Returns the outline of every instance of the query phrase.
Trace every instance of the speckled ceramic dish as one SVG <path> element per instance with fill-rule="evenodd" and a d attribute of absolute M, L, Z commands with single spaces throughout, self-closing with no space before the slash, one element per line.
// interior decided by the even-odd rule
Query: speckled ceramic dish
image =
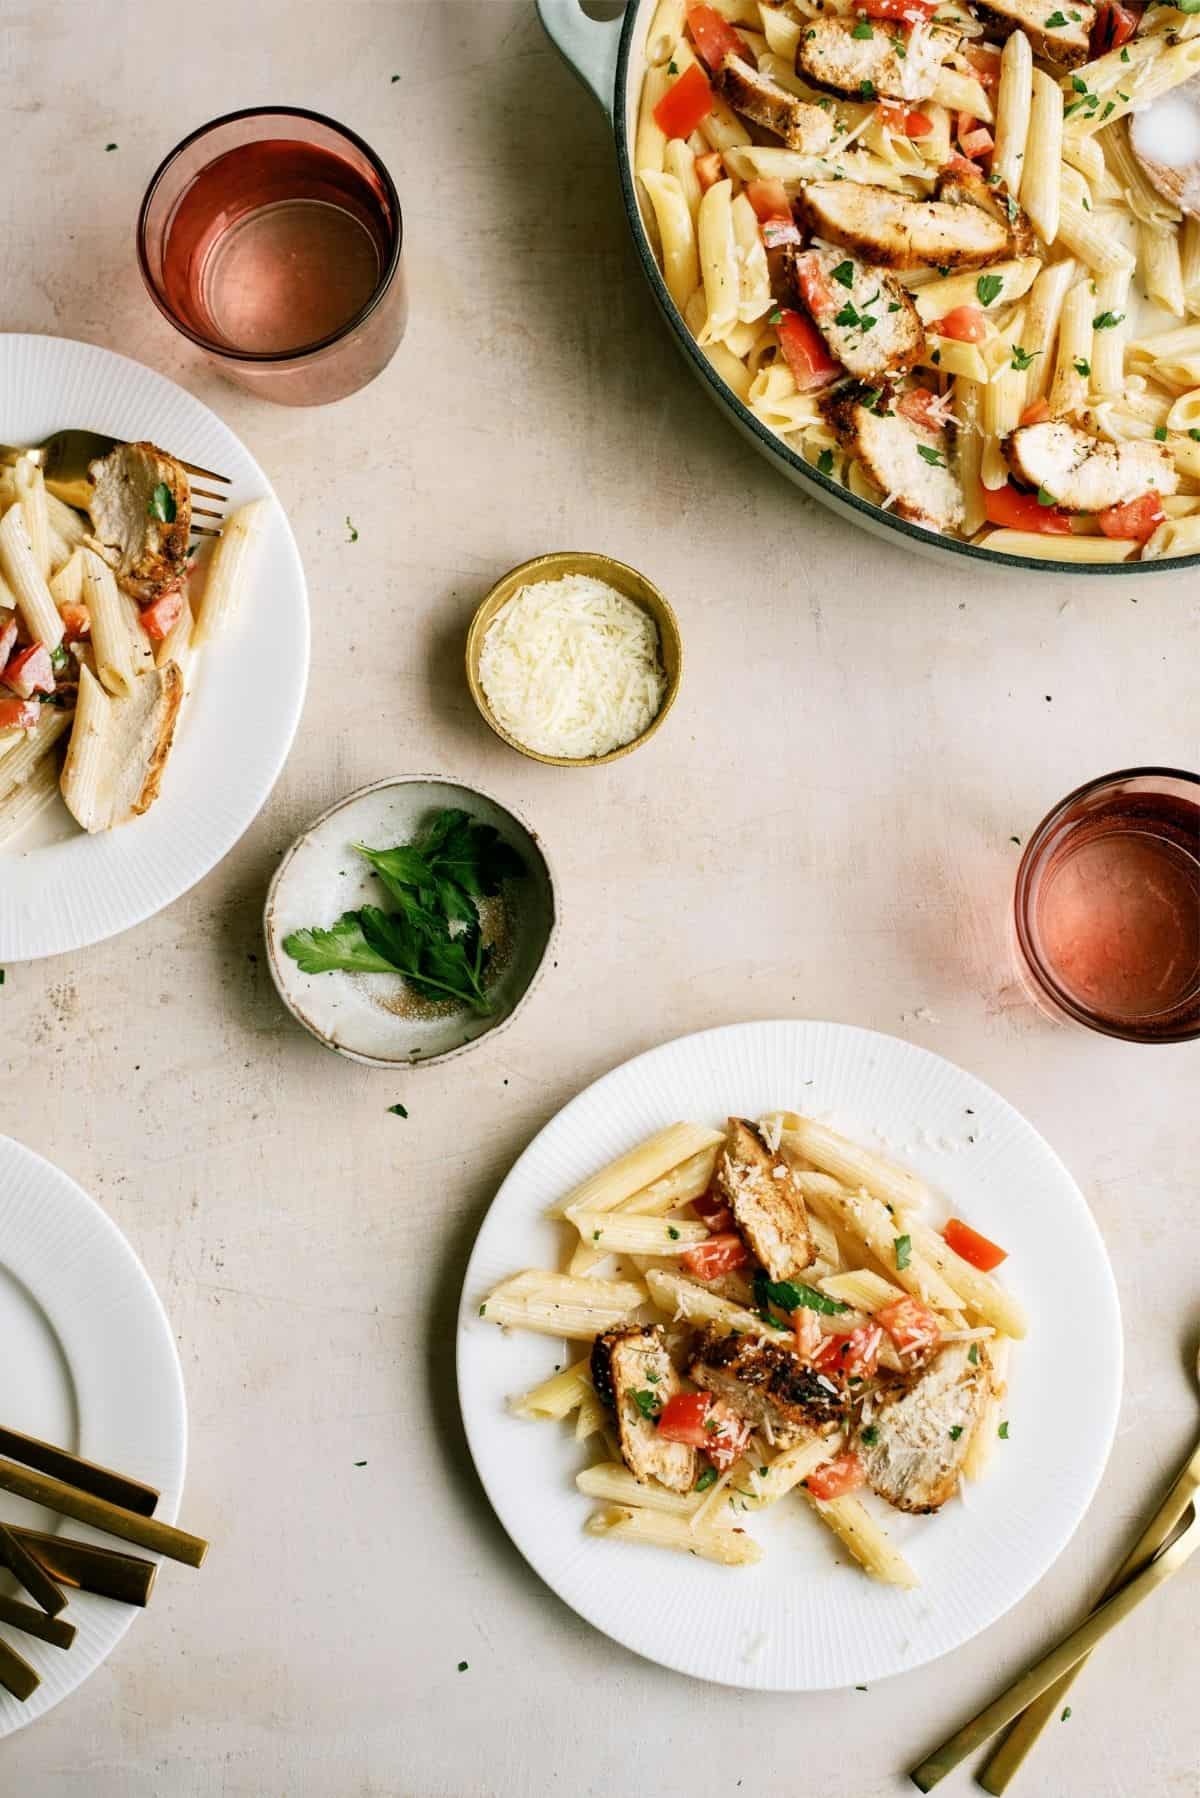
<path fill-rule="evenodd" d="M 486 1035 L 507 1027 L 536 983 L 551 946 L 558 922 L 553 877 L 543 848 L 529 826 L 491 796 L 436 776 L 404 776 L 359 789 L 323 813 L 287 851 L 267 895 L 264 924 L 269 966 L 281 998 L 294 1017 L 324 1045 L 367 1065 L 386 1067 L 426 1065 L 461 1055 Z M 484 933 L 495 945 L 495 976 L 488 989 L 494 1010 L 483 1016 L 455 1006 L 432 1006 L 416 997 L 398 974 L 304 973 L 282 945 L 291 932 L 311 926 L 329 927 L 345 912 L 367 904 L 389 906 L 378 880 L 352 846 L 359 842 L 378 847 L 409 843 L 432 814 L 454 807 L 495 828 L 526 864 L 525 876 L 507 883 L 497 900 L 485 902 Z"/>

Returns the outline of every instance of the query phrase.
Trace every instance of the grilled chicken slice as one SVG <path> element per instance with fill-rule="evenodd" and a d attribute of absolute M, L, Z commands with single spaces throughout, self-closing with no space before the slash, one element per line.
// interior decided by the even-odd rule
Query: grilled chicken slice
<path fill-rule="evenodd" d="M 615 1413 L 619 1445 L 624 1462 L 637 1481 L 653 1480 L 675 1492 L 690 1492 L 696 1477 L 696 1451 L 688 1445 L 660 1437 L 654 1420 L 669 1397 L 681 1390 L 681 1383 L 669 1356 L 661 1327 L 632 1325 L 606 1331 L 595 1340 L 591 1360 L 592 1381 L 598 1395 Z"/>
<path fill-rule="evenodd" d="M 1035 253 L 1035 241 L 1033 231 L 1024 212 L 1003 181 L 997 180 L 993 186 L 980 173 L 969 174 L 963 169 L 953 167 L 939 178 L 936 197 L 947 205 L 973 206 L 986 213 L 1008 232 L 1012 254 L 1024 258 Z"/>
<path fill-rule="evenodd" d="M 170 662 L 136 677 L 129 697 L 109 698 L 85 664 L 80 668 L 78 706 L 61 780 L 62 797 L 79 824 L 90 833 L 106 830 L 148 810 L 158 796 L 183 695 L 183 679 L 177 664 Z"/>
<path fill-rule="evenodd" d="M 823 402 L 825 413 L 840 442 L 858 457 L 872 480 L 878 485 L 898 516 L 942 533 L 961 523 L 964 511 L 961 484 L 953 465 L 951 445 L 946 430 L 926 428 L 895 408 L 895 399 L 889 393 L 864 395 L 862 388 L 847 388 L 832 394 Z"/>
<path fill-rule="evenodd" d="M 757 1129 L 744 1119 L 730 1118 L 725 1149 L 719 1157 L 714 1178 L 716 1190 L 732 1214 L 738 1233 L 772 1280 L 785 1280 L 803 1271 L 816 1257 L 803 1196 L 782 1156 L 771 1154 Z"/>
<path fill-rule="evenodd" d="M 945 268 L 977 268 L 1011 253 L 1011 232 L 989 213 L 975 207 L 907 197 L 883 188 L 847 181 L 807 183 L 797 198 L 797 208 L 812 233 L 857 251 L 868 261 L 890 267 L 909 267 L 923 263 Z"/>
<path fill-rule="evenodd" d="M 1094 512 L 1131 501 L 1153 489 L 1163 496 L 1175 493 L 1179 481 L 1168 448 L 1155 441 L 1128 441 L 1118 444 L 1105 442 L 1060 419 L 1018 428 L 1004 445 L 1010 466 L 1017 478 L 1050 494 L 1059 505 L 1071 510 Z"/>
<path fill-rule="evenodd" d="M 724 1400 L 740 1417 L 762 1431 L 779 1448 L 791 1447 L 811 1434 L 827 1434 L 843 1425 L 845 1404 L 833 1382 L 809 1368 L 794 1351 L 779 1344 L 708 1330 L 700 1339 L 687 1371 L 695 1384 Z"/>
<path fill-rule="evenodd" d="M 990 1389 L 990 1363 L 982 1344 L 975 1364 L 969 1360 L 969 1343 L 945 1344 L 913 1381 L 877 1393 L 864 1411 L 854 1444 L 873 1491 L 900 1510 L 919 1514 L 935 1511 L 955 1492 L 961 1467 Z"/>
<path fill-rule="evenodd" d="M 730 51 L 713 79 L 717 90 L 734 110 L 780 137 L 791 148 L 807 154 L 818 154 L 828 147 L 834 132 L 833 121 L 821 107 L 801 99 L 758 71 L 742 57 Z"/>
<path fill-rule="evenodd" d="M 998 35 L 1003 41 L 1015 30 L 1023 30 L 1028 37 L 1034 56 L 1065 70 L 1079 66 L 1089 59 L 1091 34 L 1096 10 L 1091 4 L 1072 4 L 1055 9 L 1038 0 L 978 0 L 975 9 L 981 21 L 993 28 L 989 35 Z M 1048 21 L 1053 18 L 1062 19 L 1062 24 L 1050 25 Z"/>
<path fill-rule="evenodd" d="M 888 271 L 874 268 L 837 250 L 815 248 L 792 255 L 792 281 L 831 353 L 850 373 L 867 382 L 909 371 L 925 351 L 925 333 L 919 316 L 906 290 Z"/>
<path fill-rule="evenodd" d="M 878 97 L 913 103 L 927 98 L 933 93 L 939 70 L 956 41 L 953 35 L 918 27 L 906 33 L 903 26 L 831 16 L 807 20 L 796 53 L 796 72 L 801 78 L 829 92 L 854 99 Z"/>
<path fill-rule="evenodd" d="M 96 540 L 107 550 L 120 587 L 140 604 L 147 605 L 180 581 L 185 570 L 191 511 L 190 488 L 187 473 L 177 460 L 146 441 L 117 445 L 108 455 L 92 462 L 89 469 L 95 492 L 88 508 Z"/>

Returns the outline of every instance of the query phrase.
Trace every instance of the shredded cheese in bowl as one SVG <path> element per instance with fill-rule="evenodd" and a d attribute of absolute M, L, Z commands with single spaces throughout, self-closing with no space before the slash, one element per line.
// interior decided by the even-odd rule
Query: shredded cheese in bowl
<path fill-rule="evenodd" d="M 653 619 L 627 596 L 594 576 L 575 574 L 522 586 L 499 610 L 484 635 L 479 661 L 479 680 L 495 719 L 508 735 L 538 754 L 580 760 L 609 753 L 632 742 L 650 726 L 662 706 L 667 683 L 661 662 L 658 629 Z"/>

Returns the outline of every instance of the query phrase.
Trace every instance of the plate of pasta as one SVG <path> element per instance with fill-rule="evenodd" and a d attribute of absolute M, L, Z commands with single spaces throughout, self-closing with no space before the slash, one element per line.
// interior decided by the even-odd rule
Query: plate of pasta
<path fill-rule="evenodd" d="M 782 471 L 862 526 L 920 547 L 1062 572 L 1162 571 L 1200 557 L 1200 188 L 1179 171 L 1200 142 L 1200 15 L 1167 6 L 1047 6 L 1028 0 L 639 0 L 619 27 L 579 23 L 572 0 L 539 0 L 546 28 L 613 111 L 627 208 L 645 271 L 694 371 Z M 1172 108 L 1146 127 L 1156 101 Z"/>
<path fill-rule="evenodd" d="M 636 1653 L 697 1677 L 754 1689 L 815 1690 L 852 1685 L 914 1668 L 965 1643 L 1015 1604 L 1054 1562 L 1086 1511 L 1109 1454 L 1120 1397 L 1122 1353 L 1118 1297 L 1103 1245 L 1078 1188 L 1048 1145 L 1003 1099 L 968 1073 L 911 1044 L 852 1027 L 812 1021 L 729 1025 L 666 1044 L 612 1071 L 569 1103 L 529 1146 L 503 1184 L 483 1224 L 466 1274 L 458 1330 L 459 1393 L 471 1452 L 493 1509 L 531 1566 L 578 1613 Z M 1063 1368 L 1087 1369 L 1065 1396 Z"/>
<path fill-rule="evenodd" d="M 272 787 L 292 741 L 308 679 L 308 615 L 304 578 L 292 533 L 262 472 L 231 432 L 205 407 L 162 376 L 101 348 L 53 337 L 0 336 L 0 442 L 34 446 L 65 428 L 93 432 L 104 449 L 73 479 L 46 477 L 36 458 L 9 453 L 0 471 L 0 959 L 20 961 L 78 948 L 137 924 L 179 896 L 219 861 L 250 823 Z M 192 490 L 203 469 L 221 471 L 217 506 Z"/>

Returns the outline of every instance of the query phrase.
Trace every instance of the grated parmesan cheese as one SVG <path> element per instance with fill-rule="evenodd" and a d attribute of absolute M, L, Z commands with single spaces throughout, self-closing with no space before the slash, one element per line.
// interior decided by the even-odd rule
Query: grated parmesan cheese
<path fill-rule="evenodd" d="M 499 609 L 484 638 L 479 665 L 480 681 L 496 719 L 511 736 L 538 753 L 576 759 L 606 754 L 631 742 L 648 728 L 661 707 L 666 687 L 656 624 L 639 606 L 611 586 L 591 576 L 571 575 L 522 587 Z"/>

